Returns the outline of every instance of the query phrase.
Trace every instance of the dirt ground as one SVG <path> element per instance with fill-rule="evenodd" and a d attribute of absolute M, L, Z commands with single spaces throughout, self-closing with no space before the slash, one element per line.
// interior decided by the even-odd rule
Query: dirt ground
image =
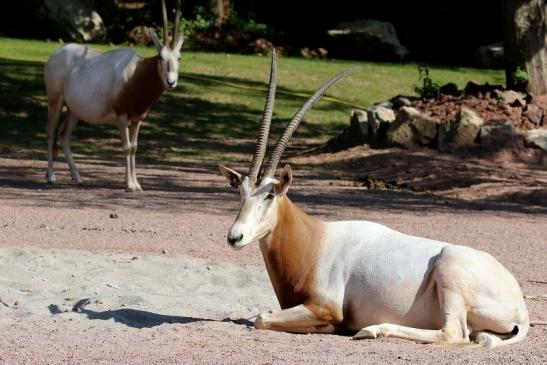
<path fill-rule="evenodd" d="M 45 161 L 0 157 L 0 364 L 47 364 L 70 363 L 87 364 L 128 363 L 145 364 L 188 363 L 288 364 L 395 363 L 459 363 L 534 364 L 547 363 L 547 201 L 546 197 L 547 171 L 540 165 L 451 157 L 428 150 L 405 152 L 394 150 L 380 152 L 358 147 L 350 152 L 292 158 L 295 180 L 289 196 L 309 213 L 326 220 L 355 219 L 372 220 L 410 234 L 471 246 L 491 253 L 513 273 L 523 289 L 532 322 L 536 323 L 522 343 L 492 350 L 436 347 L 397 339 L 354 341 L 342 335 L 299 335 L 255 330 L 251 325 L 258 311 L 277 307 L 257 243 L 235 252 L 226 246 L 226 233 L 236 214 L 238 198 L 211 165 L 138 165 L 138 173 L 145 192 L 131 194 L 123 191 L 123 167 L 119 161 L 98 161 L 79 156 L 77 162 L 86 185 L 78 187 L 71 184 L 65 163 L 57 164 L 57 186 L 45 186 Z"/>

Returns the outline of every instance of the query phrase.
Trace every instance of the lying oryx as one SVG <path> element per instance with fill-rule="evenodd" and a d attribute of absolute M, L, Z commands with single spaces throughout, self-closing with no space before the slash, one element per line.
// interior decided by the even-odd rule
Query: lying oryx
<path fill-rule="evenodd" d="M 467 247 L 407 235 L 373 222 L 363 221 L 321 222 L 303 212 L 286 195 L 293 179 L 290 167 L 286 165 L 276 181 L 273 176 L 286 145 L 302 118 L 327 90 L 349 73 L 344 71 L 323 85 L 296 114 L 275 146 L 266 167 L 260 172 L 265 152 L 275 96 L 276 76 L 276 59 L 273 55 L 269 91 L 256 149 L 248 177 L 219 164 L 220 170 L 234 188 L 239 189 L 241 200 L 240 211 L 228 234 L 228 243 L 238 250 L 254 240 L 258 240 L 273 287 L 282 309 L 260 313 L 255 322 L 255 328 L 304 333 L 312 332 L 331 333 L 338 329 L 357 331 L 355 339 L 389 336 L 430 343 L 469 343 L 470 338 L 487 347 L 514 343 L 525 338 L 529 328 L 529 317 L 519 285 L 511 273 L 489 254 Z"/>
<path fill-rule="evenodd" d="M 72 131 L 79 119 L 95 124 L 116 123 L 120 131 L 122 144 L 126 161 L 126 186 L 128 191 L 142 190 L 136 176 L 135 159 L 139 129 L 151 106 L 167 88 L 174 88 L 177 83 L 181 48 L 183 43 L 183 36 L 178 31 L 180 15 L 180 0 L 176 14 L 171 45 L 168 44 L 168 25 L 165 0 L 162 0 L 163 26 L 163 45 L 160 41 L 154 29 L 150 28 L 150 34 L 159 54 L 149 58 L 141 58 L 133 49 L 122 49 L 106 52 L 92 50 L 83 45 L 69 44 L 63 47 L 50 56 L 45 66 L 45 82 L 48 100 L 48 161 L 47 178 L 49 183 L 55 183 L 56 179 L 53 168 L 54 148 L 62 106 L 66 104 L 68 114 L 58 133 L 62 140 L 62 146 L 73 179 L 80 185 L 81 179 L 73 159 L 69 143 Z"/>

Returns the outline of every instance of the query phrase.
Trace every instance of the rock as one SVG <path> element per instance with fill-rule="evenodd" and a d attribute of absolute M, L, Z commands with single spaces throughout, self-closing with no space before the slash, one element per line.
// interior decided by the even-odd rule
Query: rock
<path fill-rule="evenodd" d="M 458 96 L 462 93 L 461 92 L 456 84 L 452 82 L 446 84 L 441 86 L 439 90 L 440 94 L 447 95 Z"/>
<path fill-rule="evenodd" d="M 545 95 L 541 95 L 533 96 L 533 97 L 530 103 L 535 105 L 541 108 L 542 109 L 547 111 L 547 94 L 543 94 Z"/>
<path fill-rule="evenodd" d="M 466 85 L 464 89 L 464 93 L 468 95 L 477 95 L 484 94 L 487 92 L 493 93 L 497 90 L 502 90 L 504 89 L 502 85 L 492 84 L 492 85 L 487 83 L 483 84 L 479 82 L 471 80 Z"/>
<path fill-rule="evenodd" d="M 541 121 L 539 125 L 544 127 L 547 126 L 547 94 L 543 94 L 545 95 L 540 95 L 534 96 L 531 100 L 529 104 L 532 104 L 538 106 L 543 112 L 542 120 Z"/>
<path fill-rule="evenodd" d="M 382 107 L 390 109 L 393 109 L 393 103 L 391 101 L 387 100 L 386 101 L 378 102 L 373 105 L 375 107 Z"/>
<path fill-rule="evenodd" d="M 528 104 L 523 114 L 533 123 L 538 127 L 542 124 L 542 119 L 544 115 L 544 111 L 538 106 L 535 104 Z"/>
<path fill-rule="evenodd" d="M 547 152 L 547 128 L 539 128 L 530 130 L 525 133 L 524 138 L 525 145 L 532 147 L 539 148 Z"/>
<path fill-rule="evenodd" d="M 328 50 L 324 48 L 320 47 L 315 50 L 319 58 L 326 58 L 328 55 Z"/>
<path fill-rule="evenodd" d="M 264 38 L 257 38 L 257 39 L 250 43 L 249 46 L 252 50 L 254 53 L 259 54 L 268 55 L 272 53 L 274 49 L 274 44 L 268 40 Z"/>
<path fill-rule="evenodd" d="M 401 122 L 395 121 L 390 127 L 387 132 L 387 136 L 386 140 L 388 144 L 393 145 L 397 145 L 406 148 L 410 148 L 416 145 L 414 133 L 409 123 L 405 122 Z"/>
<path fill-rule="evenodd" d="M 474 57 L 475 61 L 479 66 L 487 68 L 502 68 L 504 65 L 504 48 L 502 43 L 495 43 L 479 47 L 475 52 Z"/>
<path fill-rule="evenodd" d="M 319 58 L 321 59 L 326 58 L 328 54 L 328 50 L 324 48 L 309 49 L 308 47 L 300 49 L 300 53 L 302 57 L 309 59 L 315 58 Z"/>
<path fill-rule="evenodd" d="M 515 129 L 514 122 L 510 120 L 497 120 L 485 125 L 480 128 L 479 136 L 481 145 L 489 146 L 491 147 L 496 146 L 500 146 L 505 145 L 514 141 L 515 139 Z"/>
<path fill-rule="evenodd" d="M 100 15 L 89 6 L 87 1 L 83 0 L 44 0 L 41 5 L 37 10 L 38 16 L 42 18 L 54 28 L 59 30 L 61 36 L 67 37 L 74 41 L 80 42 L 101 41 L 106 37 L 106 28 Z"/>
<path fill-rule="evenodd" d="M 369 133 L 369 137 L 377 140 L 382 139 L 388 129 L 390 124 L 396 119 L 395 114 L 393 110 L 385 107 L 379 106 L 375 106 L 368 109 L 367 112 L 367 118 Z"/>
<path fill-rule="evenodd" d="M 332 43 L 329 48 L 335 57 L 347 58 L 368 59 L 386 61 L 401 61 L 407 56 L 409 52 L 405 46 L 401 45 L 396 35 L 395 28 L 391 23 L 367 19 L 369 20 L 356 20 L 352 22 L 345 22 L 340 24 L 334 29 L 327 32 L 331 39 Z"/>
<path fill-rule="evenodd" d="M 127 37 L 128 41 L 134 44 L 141 44 L 145 45 L 151 42 L 153 42 L 152 41 L 148 27 L 140 25 L 135 27 L 128 32 L 127 33 Z"/>
<path fill-rule="evenodd" d="M 407 98 L 401 95 L 398 95 L 390 100 L 393 109 L 398 109 L 404 106 L 408 106 L 407 107 L 411 106 L 411 101 Z"/>
<path fill-rule="evenodd" d="M 483 85 L 477 81 L 469 80 L 464 89 L 464 93 L 470 95 L 476 95 L 483 90 Z"/>
<path fill-rule="evenodd" d="M 437 139 L 437 145 L 440 150 L 445 150 L 448 145 L 452 145 L 456 148 L 474 144 L 481 127 L 484 123 L 483 119 L 478 116 L 474 111 L 466 108 L 461 108 L 457 115 L 451 120 L 446 123 L 443 123 L 439 128 Z"/>
<path fill-rule="evenodd" d="M 388 144 L 397 145 L 405 148 L 409 148 L 418 145 L 427 145 L 432 144 L 436 137 L 438 121 L 423 115 L 417 110 L 411 107 L 402 107 L 397 112 L 396 120 L 388 127 L 386 140 Z"/>
<path fill-rule="evenodd" d="M 505 90 L 503 91 L 499 90 L 495 90 L 494 93 L 496 98 L 500 100 L 503 100 L 503 104 L 507 105 L 524 107 L 525 105 L 526 107 L 526 102 L 523 96 L 519 93 L 513 90 Z"/>
<path fill-rule="evenodd" d="M 351 113 L 350 120 L 350 134 L 353 140 L 360 144 L 364 143 L 369 137 L 369 126 L 367 122 L 368 120 L 366 111 L 358 109 L 354 109 Z"/>

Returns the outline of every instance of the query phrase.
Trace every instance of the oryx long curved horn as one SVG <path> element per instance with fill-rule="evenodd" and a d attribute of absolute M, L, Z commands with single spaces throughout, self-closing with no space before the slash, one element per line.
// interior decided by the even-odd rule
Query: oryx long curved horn
<path fill-rule="evenodd" d="M 168 42 L 169 37 L 168 32 L 168 20 L 166 7 L 165 0 L 162 0 L 162 8 L 163 28 L 163 42 L 164 46 L 168 46 L 169 40 Z"/>
<path fill-rule="evenodd" d="M 324 84 L 298 111 L 294 116 L 282 135 L 277 142 L 274 148 L 264 172 L 264 176 L 273 177 L 277 166 L 290 139 L 301 121 L 307 113 L 329 89 L 355 69 L 356 68 L 349 68 L 344 70 Z"/>
<path fill-rule="evenodd" d="M 257 139 L 257 143 L 249 172 L 249 179 L 255 181 L 256 181 L 265 155 L 272 116 L 274 107 L 276 89 L 277 75 L 277 56 L 274 49 L 272 53 L 270 77 L 267 96 L 260 129 Z"/>
<path fill-rule="evenodd" d="M 173 31 L 172 48 L 174 49 L 178 41 L 180 35 L 182 34 L 179 34 L 179 23 L 181 16 L 181 0 L 177 0 L 177 6 L 174 23 Z"/>

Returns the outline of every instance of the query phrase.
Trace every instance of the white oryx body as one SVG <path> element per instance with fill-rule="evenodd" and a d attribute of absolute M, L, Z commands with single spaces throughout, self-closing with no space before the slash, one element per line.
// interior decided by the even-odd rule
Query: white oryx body
<path fill-rule="evenodd" d="M 376 223 L 364 221 L 321 222 L 303 212 L 286 195 L 293 179 L 291 169 L 287 164 L 276 181 L 273 174 L 287 143 L 302 117 L 332 85 L 348 73 L 344 72 L 327 82 L 296 115 L 276 145 L 261 178 L 259 174 L 266 144 L 271 112 L 266 111 L 258 143 L 248 177 L 219 164 L 219 169 L 241 196 L 240 211 L 228 234 L 228 243 L 237 250 L 258 239 L 272 285 L 282 309 L 260 313 L 255 322 L 255 328 L 304 333 L 331 333 L 341 330 L 357 331 L 356 339 L 390 336 L 430 343 L 468 344 L 472 338 L 482 346 L 494 347 L 501 344 L 510 344 L 524 339 L 529 329 L 529 317 L 520 287 L 513 275 L 489 254 L 468 247 L 407 235 Z M 275 89 L 275 55 L 273 56 L 270 89 Z M 266 109 L 271 110 L 273 96 L 270 91 Z"/>
<path fill-rule="evenodd" d="M 458 315 L 463 333 L 468 335 L 472 332 L 487 330 L 499 333 L 511 333 L 516 326 L 522 339 L 528 328 L 528 315 L 521 290 L 513 275 L 489 254 L 472 248 L 403 234 L 379 224 L 365 221 L 324 223 L 324 239 L 319 244 L 320 248 L 316 275 L 317 291 L 339 299 L 338 304 L 345 314 L 344 327 L 352 330 L 383 323 L 428 329 L 443 328 L 444 320 L 440 301 L 439 288 L 457 293 L 467 308 Z"/>
<path fill-rule="evenodd" d="M 148 58 L 142 58 L 132 49 L 122 49 L 105 52 L 94 50 L 82 45 L 68 44 L 51 55 L 44 68 L 44 77 L 48 100 L 48 163 L 47 178 L 50 183 L 57 182 L 53 169 L 53 156 L 57 134 L 61 137 L 63 149 L 73 178 L 80 185 L 81 179 L 73 159 L 69 143 L 72 131 L 80 119 L 92 124 L 115 123 L 119 129 L 126 162 L 126 183 L 128 191 L 142 190 L 136 176 L 135 159 L 139 129 L 151 106 L 167 88 L 175 88 L 177 83 L 180 55 L 183 39 L 177 32 L 180 7 L 177 11 L 173 35 L 173 42 L 169 46 L 167 35 L 167 16 L 164 0 L 162 6 L 164 20 L 164 41 L 162 45 L 155 31 L 150 27 L 150 34 L 159 54 Z M 64 104 L 67 108 L 66 120 L 57 132 L 60 115 Z"/>
<path fill-rule="evenodd" d="M 114 101 L 128 81 L 133 75 L 141 58 L 133 49 L 122 49 L 105 52 L 98 51 L 79 44 L 68 44 L 57 51 L 50 57 L 46 66 L 46 85 L 48 85 L 48 93 L 55 95 L 62 95 L 64 102 L 70 110 L 77 118 L 93 124 L 116 123 L 118 118 L 114 106 Z"/>

